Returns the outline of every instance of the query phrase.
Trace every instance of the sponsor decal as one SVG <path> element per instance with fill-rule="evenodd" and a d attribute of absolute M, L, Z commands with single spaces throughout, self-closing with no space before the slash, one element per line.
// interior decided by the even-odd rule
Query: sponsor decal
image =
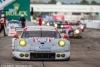
<path fill-rule="evenodd" d="M 38 47 L 41 49 L 51 49 L 51 47 Z"/>
<path fill-rule="evenodd" d="M 21 16 L 23 13 L 25 16 L 27 16 L 27 11 L 18 11 L 20 7 L 20 4 L 19 3 L 16 3 L 12 5 L 14 6 L 14 8 L 16 10 L 16 12 L 9 12 L 9 11 L 6 11 L 6 16 Z M 17 12 L 18 11 L 18 12 Z"/>
<path fill-rule="evenodd" d="M 10 29 L 15 29 L 15 27 L 13 26 L 11 26 Z"/>
<path fill-rule="evenodd" d="M 39 52 L 50 52 L 52 51 L 43 50 L 39 51 L 37 50 L 32 50 L 30 51 Z"/>

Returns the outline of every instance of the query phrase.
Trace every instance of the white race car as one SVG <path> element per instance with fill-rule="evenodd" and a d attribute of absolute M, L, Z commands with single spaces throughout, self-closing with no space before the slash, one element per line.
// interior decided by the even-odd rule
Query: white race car
<path fill-rule="evenodd" d="M 21 22 L 17 20 L 10 20 L 9 22 L 8 20 L 7 27 L 7 33 L 8 31 L 7 35 L 9 36 L 12 36 L 16 34 L 15 28 L 17 27 L 21 27 Z"/>
<path fill-rule="evenodd" d="M 27 26 L 29 27 L 25 27 L 22 32 L 21 36 L 18 36 L 18 34 L 14 35 L 14 38 L 12 40 L 12 49 L 13 59 L 16 60 L 65 60 L 69 61 L 70 59 L 70 41 L 66 39 L 69 37 L 67 35 L 63 35 L 63 39 L 60 34 L 61 33 L 59 33 L 57 28 L 50 26 Z"/>

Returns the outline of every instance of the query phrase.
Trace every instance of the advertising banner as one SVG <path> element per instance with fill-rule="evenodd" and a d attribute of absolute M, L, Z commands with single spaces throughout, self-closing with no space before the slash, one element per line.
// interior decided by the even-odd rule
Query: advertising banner
<path fill-rule="evenodd" d="M 45 21 L 53 21 L 53 19 L 54 19 L 52 15 L 48 16 L 50 15 L 42 15 L 42 19 Z"/>
<path fill-rule="evenodd" d="M 46 15 L 42 15 L 43 22 L 44 21 L 48 21 L 48 16 Z"/>
<path fill-rule="evenodd" d="M 11 3 L 15 1 L 16 0 L 0 0 L 0 9 L 3 8 Z"/>
<path fill-rule="evenodd" d="M 70 20 L 77 20 L 77 16 L 71 16 L 65 15 L 64 19 L 67 21 Z"/>
<path fill-rule="evenodd" d="M 19 20 L 22 14 L 24 14 L 25 17 L 28 21 L 30 18 L 30 0 L 24 0 L 24 3 L 23 0 L 15 0 L 15 1 L 4 8 L 4 10 L 9 10 L 4 12 L 6 17 L 7 17 L 8 21 L 10 19 Z M 9 11 L 10 9 L 15 10 L 17 10 L 13 12 Z M 10 0 L 8 0 L 8 1 L 9 1 Z"/>
<path fill-rule="evenodd" d="M 100 6 L 98 5 L 50 5 L 46 4 L 48 5 L 44 4 L 46 5 L 42 4 L 43 5 L 39 4 L 36 4 L 38 5 L 31 4 L 30 6 L 34 8 L 34 12 L 100 12 Z"/>
<path fill-rule="evenodd" d="M 58 20 L 63 21 L 64 20 L 64 16 L 54 16 L 54 20 Z"/>
<path fill-rule="evenodd" d="M 53 21 L 54 19 L 52 14 L 50 17 L 49 15 L 49 21 Z"/>

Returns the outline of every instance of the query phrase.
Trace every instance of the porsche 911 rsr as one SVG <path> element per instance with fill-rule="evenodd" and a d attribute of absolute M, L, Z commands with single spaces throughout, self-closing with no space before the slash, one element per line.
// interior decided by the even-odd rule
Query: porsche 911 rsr
<path fill-rule="evenodd" d="M 51 26 L 29 26 L 25 28 L 24 29 L 22 32 L 21 36 L 19 36 L 16 34 L 12 40 L 12 52 L 14 60 L 65 60 L 69 61 L 70 59 L 70 41 L 61 37 L 60 34 L 56 28 Z"/>

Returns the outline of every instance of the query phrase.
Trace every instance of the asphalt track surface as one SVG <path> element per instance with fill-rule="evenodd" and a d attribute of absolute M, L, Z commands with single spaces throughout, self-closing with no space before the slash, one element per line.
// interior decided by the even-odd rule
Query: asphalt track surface
<path fill-rule="evenodd" d="M 100 67 L 100 30 L 90 29 L 86 29 L 84 33 L 83 38 L 81 39 L 73 38 L 75 39 L 70 39 L 71 43 L 71 60 L 69 61 L 43 61 L 45 66 L 43 66 L 43 65 L 42 61 L 14 61 L 12 58 L 11 41 L 12 37 L 4 37 L 2 32 L 0 35 L 0 63 L 1 67 L 5 67 L 1 65 L 29 65 L 28 67 Z M 12 67 L 10 66 L 4 66 L 7 67 Z"/>

